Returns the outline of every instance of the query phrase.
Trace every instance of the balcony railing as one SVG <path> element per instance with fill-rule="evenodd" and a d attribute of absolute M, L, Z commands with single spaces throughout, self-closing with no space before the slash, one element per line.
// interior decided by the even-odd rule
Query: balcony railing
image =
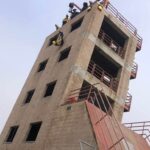
<path fill-rule="evenodd" d="M 112 4 L 109 4 L 106 10 L 109 12 L 119 20 L 123 23 L 123 24 L 133 35 L 137 37 L 138 41 L 137 46 L 137 50 L 135 51 L 137 51 L 141 50 L 143 39 L 137 34 L 137 30 L 124 16 L 119 12 L 118 11 Z"/>
<path fill-rule="evenodd" d="M 132 95 L 129 93 L 127 93 L 127 96 L 125 101 L 124 112 L 129 112 L 131 107 L 132 99 Z"/>
<path fill-rule="evenodd" d="M 108 35 L 102 30 L 101 30 L 98 36 L 100 40 L 101 40 L 108 46 L 117 54 L 121 57 L 124 58 L 124 55 L 125 53 L 122 47 L 116 42 Z"/>
<path fill-rule="evenodd" d="M 138 67 L 137 63 L 134 62 L 132 66 L 131 75 L 130 79 L 135 79 L 137 75 Z"/>
<path fill-rule="evenodd" d="M 141 50 L 143 39 L 137 34 L 137 30 L 134 25 L 131 24 L 118 10 L 110 3 L 109 3 L 106 8 L 106 10 L 110 13 L 120 21 L 121 21 L 124 26 L 136 37 L 138 41 L 137 45 L 136 49 L 137 47 L 136 51 L 137 51 Z M 74 3 L 73 3 L 75 7 L 76 7 L 80 10 L 82 9 L 77 5 Z M 93 2 L 96 3 L 97 3 L 97 1 Z"/>
<path fill-rule="evenodd" d="M 117 91 L 118 85 L 118 80 L 117 80 L 114 78 L 112 76 L 102 69 L 102 68 L 92 61 L 89 63 L 88 69 L 88 73 L 89 72 L 97 78 L 106 85 L 112 89 L 112 90 Z"/>
<path fill-rule="evenodd" d="M 138 134 L 140 134 L 142 137 L 143 135 L 143 137 L 148 143 L 150 146 L 150 121 L 145 121 L 147 122 L 140 122 L 126 123 L 124 124 L 125 126 Z"/>

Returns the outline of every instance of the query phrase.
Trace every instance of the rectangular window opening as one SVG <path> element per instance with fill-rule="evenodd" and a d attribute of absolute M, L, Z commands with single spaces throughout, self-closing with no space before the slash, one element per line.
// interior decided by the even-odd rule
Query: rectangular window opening
<path fill-rule="evenodd" d="M 52 95 L 57 81 L 53 81 L 55 82 L 52 82 L 48 84 L 47 83 L 46 90 L 44 96 L 44 97 L 51 96 Z"/>
<path fill-rule="evenodd" d="M 58 62 L 59 62 L 67 58 L 69 55 L 71 48 L 70 46 L 69 48 L 67 48 L 64 50 L 60 52 L 59 58 Z"/>
<path fill-rule="evenodd" d="M 32 90 L 28 92 L 27 93 L 26 99 L 25 99 L 24 103 L 27 104 L 25 103 L 30 103 L 31 100 L 35 91 L 35 89 Z"/>
<path fill-rule="evenodd" d="M 48 60 L 46 60 L 42 62 L 39 64 L 38 72 L 43 71 L 45 68 L 47 64 Z"/>
<path fill-rule="evenodd" d="M 99 35 L 99 38 L 114 51 L 120 55 L 122 57 L 124 57 L 125 53 L 124 48 L 126 42 L 128 38 L 120 29 L 107 18 L 105 17 L 103 22 L 101 28 Z"/>
<path fill-rule="evenodd" d="M 30 127 L 29 132 L 27 136 L 26 141 L 35 141 L 37 137 L 42 124 L 42 122 L 36 122 L 38 123 L 34 123 L 30 124 Z"/>
<path fill-rule="evenodd" d="M 20 126 L 12 126 L 9 131 L 9 133 L 7 137 L 6 142 L 13 142 L 13 140 L 16 134 L 19 127 Z"/>
<path fill-rule="evenodd" d="M 88 72 L 89 72 L 104 83 L 105 84 L 110 87 L 115 91 L 117 90 L 118 82 L 120 78 L 121 66 L 111 58 L 109 56 L 105 55 L 103 51 L 99 48 L 96 46 L 94 49 L 90 62 L 88 68 Z"/>
<path fill-rule="evenodd" d="M 72 24 L 71 28 L 71 32 L 79 28 L 81 25 L 83 21 L 83 18 L 80 19 L 74 23 Z"/>

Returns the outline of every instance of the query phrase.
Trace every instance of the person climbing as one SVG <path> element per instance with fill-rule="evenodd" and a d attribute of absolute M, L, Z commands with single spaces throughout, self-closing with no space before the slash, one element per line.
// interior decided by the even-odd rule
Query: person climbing
<path fill-rule="evenodd" d="M 56 39 L 57 40 L 52 41 L 52 44 L 56 46 L 62 46 L 64 44 L 64 40 L 63 39 L 64 35 L 63 32 L 59 31 L 58 35 Z"/>
<path fill-rule="evenodd" d="M 89 3 L 85 2 L 84 1 L 83 6 L 81 10 L 82 11 L 86 10 L 88 8 L 88 4 Z"/>
<path fill-rule="evenodd" d="M 69 16 L 67 14 L 66 16 L 63 20 L 62 22 L 62 26 L 66 24 L 69 20 Z"/>
<path fill-rule="evenodd" d="M 55 26 L 56 30 L 60 29 L 60 28 L 56 23 Z"/>

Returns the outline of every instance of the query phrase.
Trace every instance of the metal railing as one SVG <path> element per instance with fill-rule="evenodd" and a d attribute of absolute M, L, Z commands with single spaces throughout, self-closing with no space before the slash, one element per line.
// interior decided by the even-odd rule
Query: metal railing
<path fill-rule="evenodd" d="M 111 4 L 108 5 L 106 10 L 112 14 L 114 16 L 123 23 L 123 24 L 133 35 L 137 37 L 138 41 L 137 46 L 137 51 L 139 51 L 141 49 L 143 40 L 137 33 L 137 30 L 134 25 L 131 24 L 118 10 Z"/>
<path fill-rule="evenodd" d="M 134 25 L 131 24 L 118 10 L 110 3 L 109 3 L 106 8 L 106 10 L 119 20 L 120 20 L 127 29 L 136 37 L 137 37 L 138 42 L 137 45 L 137 51 L 141 50 L 143 39 L 137 34 L 137 30 Z M 79 6 L 74 3 L 73 4 L 80 10 L 81 10 Z M 94 3 L 93 1 L 93 4 L 97 2 L 96 0 Z"/>
<path fill-rule="evenodd" d="M 140 122 L 126 123 L 124 124 L 125 126 L 138 134 L 140 134 L 145 140 L 146 138 L 146 140 L 150 146 L 150 121 L 146 121 L 144 122 Z"/>
<path fill-rule="evenodd" d="M 134 62 L 132 66 L 131 75 L 131 79 L 135 79 L 137 75 L 138 68 L 138 64 Z"/>
<path fill-rule="evenodd" d="M 98 36 L 100 40 L 101 40 L 108 46 L 117 54 L 121 57 L 124 58 L 125 52 L 123 49 L 123 47 L 122 47 L 116 42 L 108 35 L 102 30 L 101 30 Z"/>
<path fill-rule="evenodd" d="M 112 76 L 102 69 L 102 68 L 92 61 L 89 63 L 88 69 L 87 71 L 93 75 L 106 85 L 112 89 L 112 90 L 117 91 L 118 85 L 118 80 L 112 77 Z"/>
<path fill-rule="evenodd" d="M 127 96 L 125 102 L 124 110 L 125 112 L 129 112 L 131 108 L 132 99 L 132 95 L 129 93 L 127 93 Z"/>
<path fill-rule="evenodd" d="M 97 140 L 102 140 L 105 142 L 102 149 L 105 150 L 110 150 L 116 148 L 116 147 L 120 149 L 120 150 L 124 150 L 124 147 L 122 143 L 124 141 L 128 150 L 129 150 L 129 147 L 125 137 L 119 124 L 113 112 L 112 106 L 110 102 L 108 97 L 105 94 L 103 90 L 103 88 L 100 92 L 96 87 L 100 83 L 96 83 L 96 84 L 83 87 L 80 89 L 76 89 L 71 91 L 64 105 L 66 104 L 70 104 L 79 102 L 84 100 L 89 103 L 100 109 L 99 114 L 100 112 L 102 116 L 98 116 L 97 109 L 95 108 L 92 110 L 93 114 L 97 119 L 97 120 L 94 124 L 95 127 L 97 128 L 95 132 L 97 132 L 94 134 L 97 134 Z M 107 129 L 107 131 L 106 130 L 104 131 L 102 126 L 101 125 L 102 121 L 105 125 L 105 129 Z M 108 135 L 109 137 L 109 141 L 107 138 Z M 104 111 L 106 113 L 102 113 Z M 110 113 L 111 111 L 111 115 L 110 117 Z M 107 132 L 107 136 L 106 136 L 106 132 Z M 109 105 L 109 110 L 108 108 Z M 111 124 L 111 129 L 110 127 Z M 97 141 L 99 142 L 101 141 Z M 95 131 L 95 128 L 94 129 Z"/>

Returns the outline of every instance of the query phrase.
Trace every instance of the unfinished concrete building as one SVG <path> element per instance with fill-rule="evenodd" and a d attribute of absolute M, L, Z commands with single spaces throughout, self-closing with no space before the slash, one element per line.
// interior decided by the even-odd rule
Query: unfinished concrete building
<path fill-rule="evenodd" d="M 121 123 L 123 114 L 130 111 L 132 97 L 128 92 L 129 80 L 136 78 L 137 69 L 137 65 L 134 61 L 135 53 L 141 49 L 142 39 L 137 33 L 136 28 L 127 20 L 110 4 L 104 7 L 96 2 L 92 4 L 90 9 L 85 9 L 71 19 L 59 29 L 47 37 L 33 67 L 19 96 L 8 120 L 2 132 L 0 139 L 0 150 L 112 150 L 149 150 L 149 129 L 148 131 L 149 122 L 141 123 L 142 128 L 137 130 L 138 124 L 128 124 L 124 125 Z M 53 42 L 57 40 L 60 30 L 63 34 L 63 43 L 59 46 Z M 80 8 L 73 4 L 74 7 Z M 135 133 L 136 131 L 140 134 Z M 134 133 L 131 129 L 135 131 Z"/>

